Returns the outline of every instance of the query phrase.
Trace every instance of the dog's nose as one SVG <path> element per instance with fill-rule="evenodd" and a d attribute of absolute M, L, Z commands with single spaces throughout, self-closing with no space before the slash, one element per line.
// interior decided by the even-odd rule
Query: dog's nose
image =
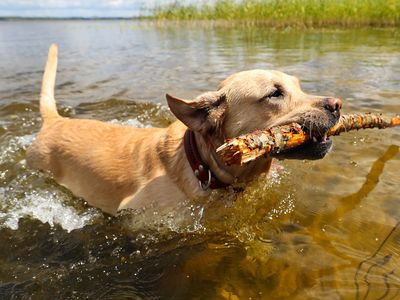
<path fill-rule="evenodd" d="M 324 108 L 331 112 L 339 112 L 342 107 L 342 102 L 340 99 L 336 98 L 327 98 L 325 99 L 324 100 Z"/>

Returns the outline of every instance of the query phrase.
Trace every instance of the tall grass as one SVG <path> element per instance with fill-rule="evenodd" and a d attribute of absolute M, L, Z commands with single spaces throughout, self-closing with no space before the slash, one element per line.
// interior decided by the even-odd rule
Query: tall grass
<path fill-rule="evenodd" d="M 396 26 L 400 25 L 400 0 L 246 0 L 216 0 L 211 2 L 203 2 L 200 4 L 188 4 L 178 1 L 172 4 L 157 7 L 153 9 L 151 14 L 153 19 L 160 20 L 205 20 L 238 21 L 254 24 L 263 24 L 275 26 L 300 26 L 313 27 L 336 26 Z"/>

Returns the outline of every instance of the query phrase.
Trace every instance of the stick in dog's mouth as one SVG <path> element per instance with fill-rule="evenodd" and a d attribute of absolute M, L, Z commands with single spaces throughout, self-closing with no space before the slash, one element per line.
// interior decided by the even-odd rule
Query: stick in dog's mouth
<path fill-rule="evenodd" d="M 329 140 L 328 131 L 330 130 L 324 130 L 324 132 L 317 131 L 313 131 L 303 124 L 304 125 L 298 124 L 301 128 L 304 133 L 308 134 L 310 141 L 314 142 L 315 143 L 323 143 Z M 306 144 L 309 141 L 305 141 Z M 336 122 L 335 126 L 337 124 Z"/>
<path fill-rule="evenodd" d="M 383 129 L 389 127 L 400 126 L 400 115 L 392 118 L 383 116 L 380 114 L 363 113 L 365 114 L 351 114 L 342 116 L 336 125 L 319 135 L 314 133 L 298 123 L 293 123 L 264 130 L 260 130 L 235 138 L 226 140 L 224 144 L 217 149 L 217 152 L 221 154 L 226 164 L 245 164 L 265 154 L 272 155 L 280 155 L 286 151 L 300 146 L 309 144 L 310 140 L 315 142 L 315 146 L 322 146 L 331 147 L 332 141 L 327 137 L 337 135 L 343 132 L 362 129 L 373 128 Z"/>

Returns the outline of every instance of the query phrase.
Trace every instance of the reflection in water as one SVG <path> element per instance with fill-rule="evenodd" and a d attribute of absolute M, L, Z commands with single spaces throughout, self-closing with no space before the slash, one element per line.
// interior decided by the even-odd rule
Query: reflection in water
<path fill-rule="evenodd" d="M 324 223 L 330 223 L 335 220 L 342 218 L 346 213 L 356 208 L 364 198 L 365 198 L 372 192 L 379 182 L 379 178 L 383 171 L 386 162 L 394 158 L 398 154 L 399 150 L 399 146 L 395 145 L 391 145 L 383 155 L 373 163 L 370 171 L 367 175 L 364 183 L 360 189 L 355 193 L 344 197 L 339 200 L 340 204 L 336 209 L 336 210 L 328 215 L 322 215 L 321 217 Z"/>
<path fill-rule="evenodd" d="M 43 174 L 26 169 L 25 149 L 39 129 L 38 95 L 44 59 L 50 42 L 55 41 L 60 45 L 60 65 L 56 94 L 61 115 L 75 118 L 91 118 L 138 127 L 168 126 L 174 119 L 165 106 L 164 92 L 188 98 L 215 88 L 222 79 L 236 71 L 254 68 L 274 68 L 296 75 L 302 80 L 303 89 L 310 93 L 343 97 L 346 111 L 400 112 L 400 42 L 398 29 L 277 31 L 260 28 L 217 28 L 174 26 L 159 27 L 146 23 L 99 21 L 34 21 L 30 22 L 0 22 L 0 55 L 3 59 L 0 68 L 0 151 L 0 298 L 77 299 L 87 298 L 194 299 L 394 299 L 400 298 L 400 279 L 399 184 L 400 180 L 399 129 L 374 130 L 345 134 L 335 140 L 335 149 L 322 161 L 284 161 L 275 163 L 272 173 L 261 177 L 249 185 L 244 192 L 216 192 L 207 203 L 184 203 L 163 214 L 150 208 L 144 211 L 126 211 L 113 219 L 88 206 Z"/>
<path fill-rule="evenodd" d="M 328 214 L 318 216 L 315 220 L 311 221 L 314 225 L 319 227 L 321 223 L 324 224 L 330 224 L 335 221 L 340 220 L 348 212 L 356 208 L 360 203 L 376 186 L 383 171 L 385 164 L 396 156 L 399 152 L 399 146 L 391 145 L 383 155 L 375 161 L 366 177 L 366 181 L 356 193 L 346 196 L 340 199 L 340 205 L 332 212 Z M 389 276 L 393 275 L 395 279 L 393 279 L 395 282 L 400 280 L 399 274 L 395 274 L 395 267 L 390 271 L 385 273 L 386 268 L 383 267 L 390 262 L 393 255 L 392 253 L 382 254 L 382 250 L 386 244 L 400 225 L 400 220 L 393 227 L 389 233 L 371 256 L 363 260 L 358 266 L 354 277 L 356 289 L 356 299 L 360 299 L 360 278 L 362 278 L 360 274 L 364 274 L 363 280 L 367 286 L 365 294 L 361 299 L 367 299 L 370 294 L 371 288 L 371 284 L 368 280 L 368 276 L 374 268 L 381 267 L 381 272 L 375 270 L 375 277 L 382 277 L 386 288 L 383 292 L 383 296 L 379 298 L 382 299 L 388 296 L 392 289 L 396 293 L 398 292 L 398 288 L 392 288 L 389 283 L 390 279 Z M 330 240 L 325 238 L 324 244 L 330 244 Z M 395 266 L 397 262 L 392 262 L 394 264 L 389 264 L 388 269 L 390 265 Z M 368 269 L 366 271 L 362 271 L 363 267 Z M 331 244 L 329 248 L 334 248 Z M 399 258 L 394 258 L 395 261 Z M 372 299 L 377 296 L 376 294 Z"/>
<path fill-rule="evenodd" d="M 400 226 L 400 221 L 396 223 L 396 224 L 389 233 L 384 239 L 382 243 L 373 254 L 373 255 L 364 260 L 360 263 L 358 267 L 355 275 L 356 295 L 356 299 L 360 299 L 360 284 L 359 284 L 361 269 L 365 267 L 369 267 L 368 268 L 364 275 L 363 280 L 367 286 L 367 289 L 363 298 L 363 299 L 367 299 L 370 293 L 371 289 L 371 284 L 368 279 L 373 268 L 379 268 L 385 271 L 385 267 L 390 261 L 392 257 L 392 254 L 387 254 L 381 258 L 377 259 L 377 255 L 382 256 L 380 253 L 382 249 L 392 236 L 396 230 L 398 230 Z M 393 270 L 383 273 L 383 280 L 386 288 L 382 295 L 379 299 L 383 299 L 389 296 L 390 292 L 393 290 L 395 294 L 393 298 L 399 293 L 399 289 L 392 288 L 389 282 L 389 276 L 394 275 L 398 275 L 395 272 L 396 268 L 391 269 Z"/>

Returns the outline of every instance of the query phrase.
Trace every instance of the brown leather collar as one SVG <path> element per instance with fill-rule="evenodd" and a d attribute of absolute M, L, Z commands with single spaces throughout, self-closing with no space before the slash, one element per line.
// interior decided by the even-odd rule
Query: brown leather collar
<path fill-rule="evenodd" d="M 184 145 L 186 156 L 191 167 L 196 177 L 198 178 L 200 186 L 203 190 L 207 190 L 208 188 L 213 189 L 217 189 L 224 188 L 228 186 L 228 184 L 221 182 L 213 173 L 209 168 L 202 160 L 198 150 L 194 133 L 191 129 L 187 129 L 184 136 Z"/>

